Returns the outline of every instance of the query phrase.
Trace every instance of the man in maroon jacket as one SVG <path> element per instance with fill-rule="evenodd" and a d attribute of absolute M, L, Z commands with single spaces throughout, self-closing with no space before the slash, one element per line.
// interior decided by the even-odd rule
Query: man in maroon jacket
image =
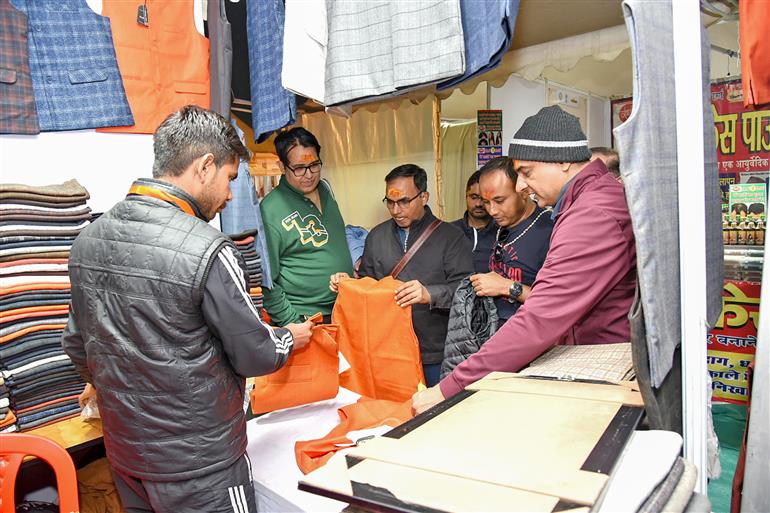
<path fill-rule="evenodd" d="M 634 296 L 636 273 L 635 242 L 623 187 L 609 172 L 601 160 L 590 161 L 591 153 L 578 119 L 555 106 L 551 106 L 526 119 L 509 146 L 509 157 L 516 161 L 517 190 L 534 194 L 540 206 L 552 206 L 554 223 L 550 248 L 527 301 L 483 346 L 480 351 L 459 365 L 436 386 L 413 395 L 413 409 L 420 413 L 493 371 L 518 371 L 551 347 L 558 344 L 591 344 L 629 342 L 630 330 L 627 315 Z"/>

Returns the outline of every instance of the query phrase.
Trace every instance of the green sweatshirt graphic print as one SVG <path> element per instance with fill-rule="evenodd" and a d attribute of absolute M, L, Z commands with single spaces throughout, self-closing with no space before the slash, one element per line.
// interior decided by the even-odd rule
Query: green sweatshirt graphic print
<path fill-rule="evenodd" d="M 346 239 L 345 225 L 336 202 L 325 182 L 319 183 L 318 189 L 322 208 L 322 212 L 307 198 L 293 187 L 282 177 L 278 187 L 267 195 L 261 203 L 261 211 L 265 227 L 274 287 L 264 290 L 264 305 L 274 324 L 280 326 L 305 320 L 301 317 L 321 311 L 325 316 L 331 313 L 336 297 L 328 288 L 330 275 L 337 272 L 345 272 L 352 275 L 352 263 Z"/>

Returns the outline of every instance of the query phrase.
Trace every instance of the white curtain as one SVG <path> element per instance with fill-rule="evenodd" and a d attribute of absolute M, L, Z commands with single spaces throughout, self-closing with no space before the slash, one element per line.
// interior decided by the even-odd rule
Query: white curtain
<path fill-rule="evenodd" d="M 476 170 L 476 160 L 477 124 L 476 120 L 458 120 L 454 121 L 442 120 L 441 125 L 442 151 L 442 186 L 445 220 L 450 221 L 460 218 L 466 210 L 465 195 L 466 181 Z"/>

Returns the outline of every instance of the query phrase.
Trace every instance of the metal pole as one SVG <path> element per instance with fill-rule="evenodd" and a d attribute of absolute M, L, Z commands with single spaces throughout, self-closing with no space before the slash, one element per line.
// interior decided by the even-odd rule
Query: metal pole
<path fill-rule="evenodd" d="M 672 2 L 677 135 L 680 273 L 681 293 L 684 456 L 699 469 L 695 490 L 706 494 L 707 474 L 706 426 L 707 418 L 707 373 L 706 318 L 705 206 L 703 118 L 701 56 L 701 20 L 698 0 L 676 0 Z"/>

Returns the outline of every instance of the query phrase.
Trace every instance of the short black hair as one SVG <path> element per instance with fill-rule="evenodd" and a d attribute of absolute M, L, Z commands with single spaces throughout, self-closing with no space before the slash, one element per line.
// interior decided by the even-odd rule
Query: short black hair
<path fill-rule="evenodd" d="M 395 168 L 389 172 L 385 178 L 385 182 L 387 183 L 397 178 L 404 177 L 412 177 L 416 188 L 421 192 L 427 192 L 427 172 L 422 168 L 413 164 L 405 164 Z"/>
<path fill-rule="evenodd" d="M 752 203 L 748 208 L 748 213 L 756 215 L 760 215 L 764 213 L 765 212 L 765 208 L 763 203 Z"/>
<path fill-rule="evenodd" d="M 474 185 L 479 183 L 481 173 L 478 169 L 470 176 L 467 182 L 466 187 L 466 192 Z"/>
<path fill-rule="evenodd" d="M 302 127 L 293 127 L 295 128 L 279 133 L 274 140 L 275 149 L 280 161 L 285 165 L 289 165 L 288 158 L 288 154 L 294 147 L 299 146 L 311 148 L 315 148 L 320 159 L 321 147 L 316 137 L 310 132 Z"/>
<path fill-rule="evenodd" d="M 594 154 L 598 154 L 606 157 L 605 165 L 612 174 L 618 177 L 620 176 L 619 159 L 619 153 L 615 150 L 611 148 L 605 147 L 594 147 L 589 150 Z"/>
<path fill-rule="evenodd" d="M 241 161 L 249 161 L 250 153 L 229 121 L 217 113 L 195 105 L 186 105 L 166 117 L 156 130 L 153 136 L 154 161 L 153 166 L 153 178 L 181 176 L 194 160 L 208 153 L 213 154 L 215 167 L 220 167 L 224 164 L 231 163 L 237 158 Z"/>
<path fill-rule="evenodd" d="M 513 163 L 513 159 L 506 157 L 497 157 L 485 163 L 479 171 L 479 177 L 481 177 L 496 171 L 501 170 L 505 171 L 508 176 L 512 181 L 515 187 L 517 180 L 517 175 L 514 169 Z"/>

